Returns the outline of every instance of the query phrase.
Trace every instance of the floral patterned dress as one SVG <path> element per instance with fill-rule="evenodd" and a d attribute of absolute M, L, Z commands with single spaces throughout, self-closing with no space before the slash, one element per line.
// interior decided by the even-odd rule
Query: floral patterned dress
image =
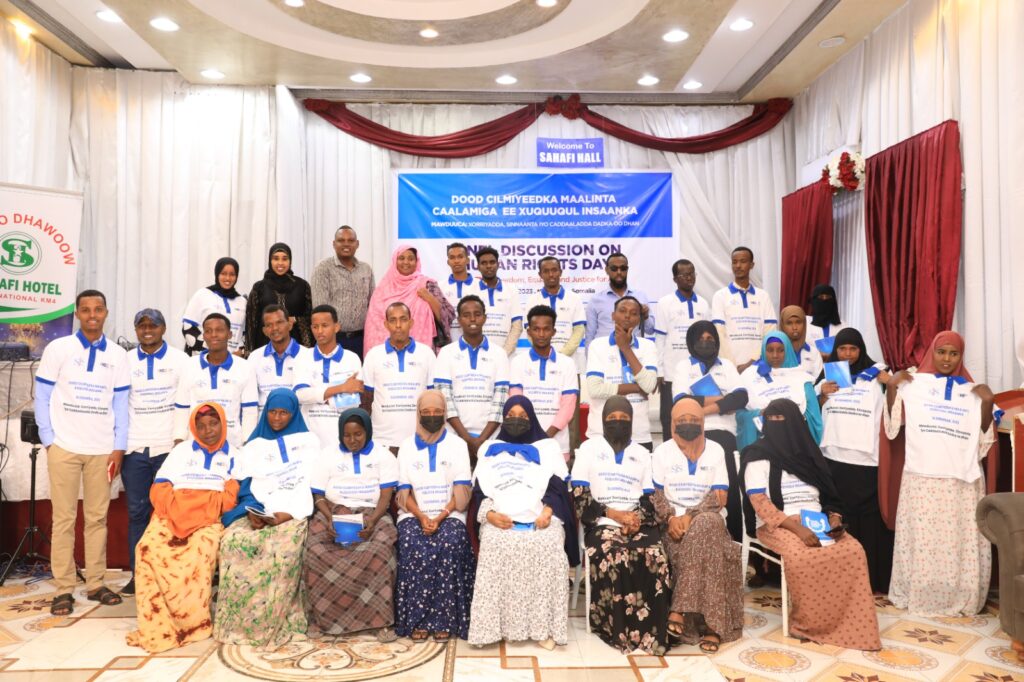
<path fill-rule="evenodd" d="M 669 646 L 667 623 L 671 605 L 671 588 L 669 563 L 661 542 L 661 532 L 655 521 L 655 514 L 650 495 L 644 494 L 640 500 L 641 528 L 635 535 L 626 535 L 617 527 L 595 524 L 603 516 L 604 507 L 594 499 L 588 486 L 574 486 L 573 491 L 577 513 L 584 526 L 584 540 L 589 561 L 589 578 L 591 586 L 590 622 L 594 632 L 605 642 L 626 654 L 636 650 L 656 655 L 663 655 Z"/>

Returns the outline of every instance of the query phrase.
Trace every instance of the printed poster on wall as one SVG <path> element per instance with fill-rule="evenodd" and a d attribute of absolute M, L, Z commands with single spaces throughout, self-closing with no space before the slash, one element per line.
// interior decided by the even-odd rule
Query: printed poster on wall
<path fill-rule="evenodd" d="M 518 286 L 523 301 L 541 285 L 537 261 L 550 254 L 562 261 L 563 284 L 587 300 L 597 289 L 606 287 L 605 262 L 610 255 L 622 252 L 630 259 L 629 286 L 643 291 L 654 300 L 672 287 L 670 265 L 680 256 L 673 211 L 671 172 L 620 171 L 592 172 L 398 172 L 396 241 L 417 246 L 425 273 L 440 280 L 449 276 L 445 246 L 452 242 L 464 242 L 470 251 L 471 273 L 477 275 L 474 253 L 488 244 L 499 251 L 500 276 L 505 284 Z"/>
<path fill-rule="evenodd" d="M 32 357 L 38 357 L 49 340 L 69 334 L 72 328 L 77 273 L 79 241 L 83 202 L 81 193 L 0 183 L 0 342 L 22 342 L 28 344 Z"/>

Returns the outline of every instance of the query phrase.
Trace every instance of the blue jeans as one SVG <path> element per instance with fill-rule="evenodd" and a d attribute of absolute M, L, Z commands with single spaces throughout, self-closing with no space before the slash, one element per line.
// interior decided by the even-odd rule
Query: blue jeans
<path fill-rule="evenodd" d="M 135 548 L 142 536 L 149 522 L 153 510 L 149 498 L 150 490 L 157 472 L 169 453 L 150 457 L 148 447 L 142 450 L 129 453 L 124 457 L 121 473 L 126 495 L 128 518 L 128 543 L 130 567 L 134 575 L 135 559 Z"/>

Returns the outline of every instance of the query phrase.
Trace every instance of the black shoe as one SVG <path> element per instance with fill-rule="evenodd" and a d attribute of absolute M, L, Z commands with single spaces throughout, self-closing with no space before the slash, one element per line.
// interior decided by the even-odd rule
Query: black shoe
<path fill-rule="evenodd" d="M 120 594 L 128 596 L 134 596 L 136 592 L 135 587 L 134 575 L 127 584 L 120 589 Z"/>

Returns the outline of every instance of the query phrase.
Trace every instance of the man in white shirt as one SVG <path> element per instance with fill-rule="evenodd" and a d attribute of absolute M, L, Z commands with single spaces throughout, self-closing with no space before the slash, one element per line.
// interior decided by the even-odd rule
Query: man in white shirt
<path fill-rule="evenodd" d="M 388 340 L 367 353 L 361 376 L 364 385 L 363 408 L 371 413 L 374 441 L 389 448 L 394 455 L 403 441 L 414 433 L 417 420 L 416 406 L 419 395 L 425 390 L 433 387 L 433 376 L 436 359 L 431 348 L 416 343 L 410 334 L 413 322 L 408 306 L 401 302 L 396 302 L 387 307 L 385 325 L 390 334 Z"/>
<path fill-rule="evenodd" d="M 455 242 L 446 246 L 447 264 L 450 270 L 450 274 L 447 279 L 439 278 L 438 283 L 443 293 L 452 306 L 456 307 L 463 296 L 472 293 L 476 293 L 476 281 L 468 271 L 469 259 L 469 253 L 465 243 Z M 451 325 L 451 340 L 456 341 L 461 334 L 457 319 Z"/>
<path fill-rule="evenodd" d="M 575 364 L 570 359 L 555 352 L 551 342 L 557 323 L 557 315 L 551 307 L 539 304 L 530 309 L 527 318 L 527 332 L 532 344 L 529 352 L 517 354 L 511 361 L 509 395 L 523 395 L 530 400 L 541 427 L 545 429 L 548 437 L 556 439 L 567 462 L 569 458 L 570 442 L 567 428 L 577 403 L 579 394 Z"/>
<path fill-rule="evenodd" d="M 179 381 L 190 360 L 185 353 L 168 345 L 164 340 L 166 325 L 163 314 L 158 310 L 147 308 L 136 313 L 134 324 L 139 346 L 128 354 L 131 387 L 129 391 L 129 424 L 127 453 L 123 461 L 121 476 L 125 491 L 128 516 L 128 538 L 129 564 L 133 574 L 132 579 L 121 590 L 121 594 L 134 595 L 135 548 L 149 523 L 152 511 L 149 494 L 156 475 L 174 444 L 174 401 Z"/>
<path fill-rule="evenodd" d="M 630 296 L 624 296 L 615 303 L 612 313 L 614 329 L 610 336 L 597 338 L 588 350 L 587 385 L 590 401 L 590 414 L 601 415 L 606 400 L 614 395 L 624 395 L 634 407 L 632 440 L 651 451 L 653 447 L 649 416 L 649 396 L 658 385 L 657 353 L 653 340 L 634 337 L 633 332 L 642 318 L 642 306 L 638 300 Z M 594 437 L 602 433 L 601 419 L 590 419 L 586 436 Z"/>
<path fill-rule="evenodd" d="M 442 348 L 434 365 L 434 386 L 445 396 L 449 429 L 466 442 L 471 460 L 475 463 L 478 448 L 497 430 L 502 419 L 502 412 L 508 391 L 509 363 L 505 350 L 490 343 L 483 331 L 487 316 L 485 305 L 479 296 L 468 295 L 459 302 L 457 313 L 463 334 L 459 340 Z"/>
<path fill-rule="evenodd" d="M 51 604 L 52 615 L 67 616 L 73 611 L 76 574 L 74 548 L 79 488 L 83 493 L 86 588 L 88 599 L 106 605 L 120 604 L 122 598 L 105 586 L 107 525 L 111 480 L 119 473 L 127 445 L 129 424 L 128 411 L 130 380 L 126 352 L 104 336 L 103 327 L 108 314 L 105 296 L 97 290 L 84 290 L 76 296 L 75 315 L 81 327 L 78 333 L 52 340 L 44 350 L 36 376 L 35 414 L 41 442 L 46 449 L 52 511 L 51 569 L 57 593 Z"/>
<path fill-rule="evenodd" d="M 340 441 L 338 419 L 345 410 L 360 404 L 363 385 L 359 377 L 361 365 L 358 355 L 337 342 L 340 325 L 337 311 L 330 304 L 322 304 L 313 308 L 311 315 L 311 331 L 316 342 L 315 347 L 301 349 L 296 359 L 292 376 L 295 382 L 293 389 L 299 399 L 304 420 L 309 430 L 318 436 L 322 447 L 336 447 Z"/>
<path fill-rule="evenodd" d="M 248 359 L 252 367 L 258 391 L 259 413 L 261 414 L 270 392 L 277 388 L 292 388 L 296 382 L 294 378 L 294 366 L 301 347 L 299 343 L 291 337 L 292 322 L 285 308 L 277 303 L 265 306 L 262 312 L 263 333 L 270 341 L 264 346 L 256 349 L 250 354 Z"/>
<path fill-rule="evenodd" d="M 227 318 L 219 313 L 211 313 L 203 322 L 203 335 L 208 349 L 198 356 L 191 358 L 183 377 L 179 384 L 175 400 L 175 441 L 182 441 L 188 437 L 188 420 L 193 408 L 204 402 L 216 402 L 224 408 L 227 425 L 227 441 L 234 448 L 241 447 L 257 425 L 258 391 L 249 363 L 245 359 L 228 353 L 227 342 L 230 335 L 230 324 Z"/>
<path fill-rule="evenodd" d="M 694 290 L 697 277 L 693 263 L 685 259 L 679 259 L 672 265 L 672 276 L 677 289 L 659 299 L 657 306 L 657 322 L 654 339 L 658 352 L 659 368 L 663 377 L 663 382 L 660 388 L 660 417 L 663 439 L 668 440 L 671 433 L 671 412 L 674 393 L 673 384 L 676 379 L 676 369 L 680 361 L 689 359 L 689 352 L 686 346 L 686 332 L 695 321 L 710 319 L 710 308 L 707 300 L 697 296 Z"/>
<path fill-rule="evenodd" d="M 760 348 L 764 335 L 776 329 L 778 322 L 774 306 L 766 291 L 755 289 L 750 280 L 750 272 L 755 266 L 753 252 L 743 245 L 733 249 L 731 260 L 734 281 L 713 295 L 711 307 L 712 320 L 718 328 L 721 342 L 720 355 L 733 361 L 740 373 L 760 357 Z"/>
<path fill-rule="evenodd" d="M 516 350 L 523 326 L 517 288 L 513 286 L 505 287 L 498 276 L 498 251 L 490 246 L 478 250 L 476 255 L 480 278 L 476 293 L 482 300 L 486 300 L 487 309 L 485 317 L 487 321 L 482 331 L 492 345 L 504 349 L 507 355 L 511 356 Z"/>

